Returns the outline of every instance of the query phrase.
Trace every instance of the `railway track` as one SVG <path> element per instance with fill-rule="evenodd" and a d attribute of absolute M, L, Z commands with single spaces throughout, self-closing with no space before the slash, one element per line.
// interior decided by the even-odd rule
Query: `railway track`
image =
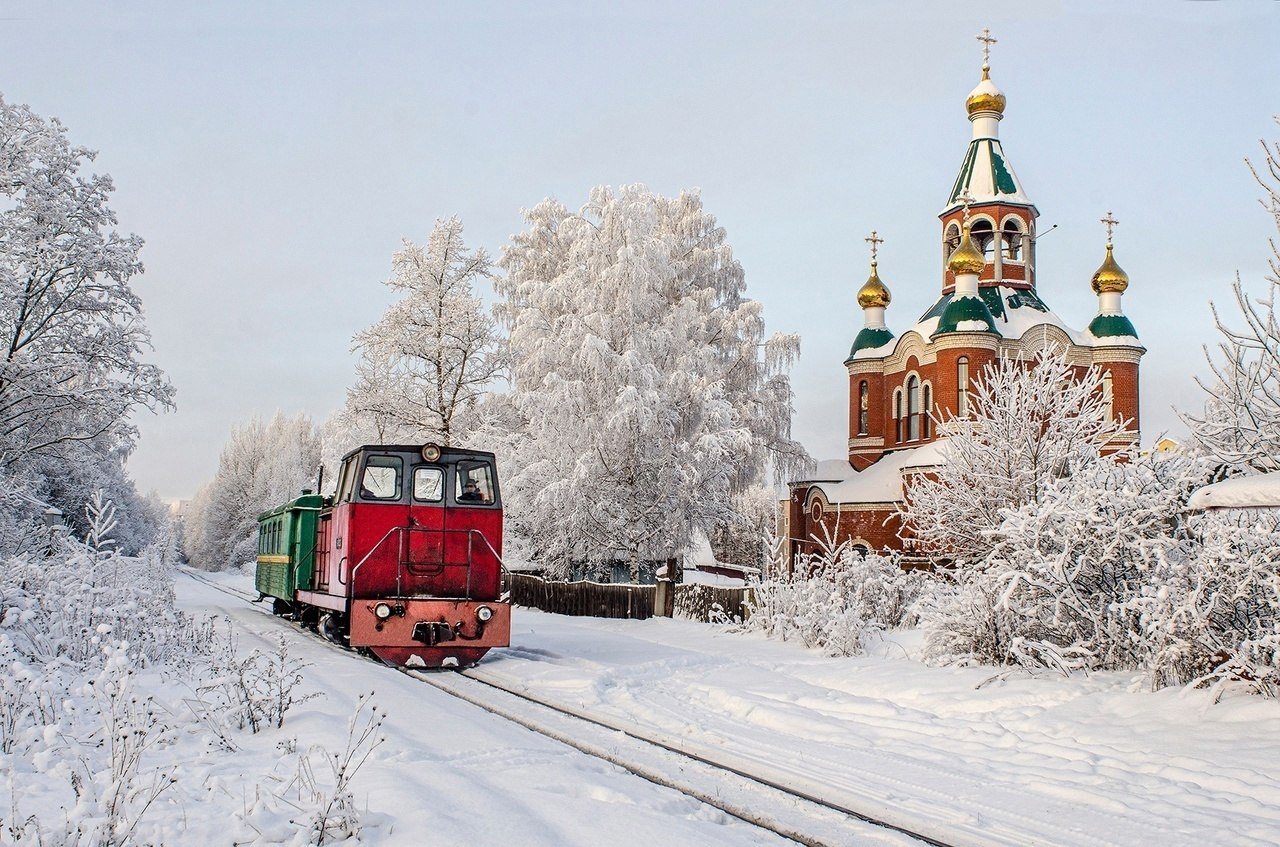
<path fill-rule="evenodd" d="M 621 768 L 648 781 L 679 792 L 748 823 L 809 847 L 848 847 L 852 845 L 928 845 L 935 847 L 962 847 L 921 832 L 786 785 L 728 762 L 724 758 L 634 725 L 618 723 L 505 686 L 474 669 L 451 673 L 428 672 L 400 669 L 404 673 L 493 714 Z"/>
<path fill-rule="evenodd" d="M 256 591 L 247 591 L 230 586 L 206 576 L 201 572 L 190 568 L 180 568 L 179 572 L 189 577 L 195 581 L 199 582 L 227 595 L 253 603 L 257 601 L 258 595 Z"/>
<path fill-rule="evenodd" d="M 735 818 L 808 847 L 849 847 L 853 845 L 964 847 L 825 798 L 791 787 L 727 761 L 725 756 L 694 749 L 686 743 L 631 724 L 623 724 L 511 688 L 477 670 L 427 672 L 398 667 L 399 672 L 504 719 L 614 765 L 655 784 L 679 792 Z M 229 586 L 186 568 L 183 574 L 220 592 L 252 604 L 258 594 Z M 349 648 L 320 638 L 334 649 L 355 653 Z"/>

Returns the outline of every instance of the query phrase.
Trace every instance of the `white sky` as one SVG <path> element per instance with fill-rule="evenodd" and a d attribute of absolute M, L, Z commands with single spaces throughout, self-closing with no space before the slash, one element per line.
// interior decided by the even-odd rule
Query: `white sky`
<path fill-rule="evenodd" d="M 1216 342 L 1207 302 L 1231 307 L 1229 286 L 1236 271 L 1260 294 L 1272 227 L 1243 161 L 1280 133 L 1271 116 L 1280 110 L 1280 6 L 1273 2 L 1045 3 L 692 3 L 646 1 L 627 3 L 137 3 L 0 3 L 0 92 L 68 125 L 73 142 L 101 151 L 93 170 L 112 174 L 121 229 L 144 236 L 146 273 L 133 284 L 145 303 L 158 363 L 178 386 L 178 412 L 139 420 L 142 440 L 129 466 L 141 490 L 185 498 L 211 477 L 231 426 L 281 410 L 322 419 L 341 404 L 352 373 L 350 337 L 376 319 L 390 300 L 383 283 L 401 237 L 424 240 L 437 216 L 460 215 L 468 243 L 496 254 L 521 224 L 520 211 L 551 195 L 576 208 L 593 185 L 641 182 L 664 194 L 699 187 L 708 210 L 723 224 L 773 331 L 800 331 L 804 356 L 794 372 L 795 433 L 818 459 L 842 456 L 847 424 L 844 358 L 863 319 L 853 297 L 868 274 L 867 233 L 881 233 L 880 274 L 894 294 L 887 325 L 901 333 L 935 300 L 940 284 L 939 213 L 971 136 L 963 101 L 980 76 L 979 30 L 993 30 L 992 77 L 1010 100 L 1000 132 L 1007 155 L 1041 215 L 1038 267 L 1040 295 L 1073 327 L 1084 328 L 1097 310 L 1088 280 L 1103 258 L 1103 213 L 1116 213 L 1116 258 L 1132 279 L 1123 304 L 1149 351 L 1142 367 L 1144 441 L 1183 430 L 1171 407 L 1194 411 L 1202 402 L 1191 376 L 1206 371 L 1200 347 Z"/>

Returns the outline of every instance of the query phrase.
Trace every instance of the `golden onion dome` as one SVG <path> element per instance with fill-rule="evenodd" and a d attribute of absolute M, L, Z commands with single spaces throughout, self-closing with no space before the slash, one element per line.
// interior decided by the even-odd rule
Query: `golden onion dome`
<path fill-rule="evenodd" d="M 971 92 L 966 102 L 967 113 L 971 116 L 981 112 L 994 112 L 1002 115 L 1006 106 L 1006 97 L 989 79 L 989 69 L 984 66 L 982 80 Z"/>
<path fill-rule="evenodd" d="M 871 264 L 871 273 L 867 281 L 860 289 L 857 295 L 857 301 L 860 307 L 864 309 L 872 307 L 887 307 L 891 301 L 891 295 L 889 290 L 879 278 L 877 270 L 877 264 L 874 260 Z"/>
<path fill-rule="evenodd" d="M 1103 263 L 1092 278 L 1092 288 L 1095 294 L 1110 293 L 1123 293 L 1129 285 L 1129 277 L 1114 260 L 1112 244 L 1108 244 L 1106 250 L 1106 256 Z"/>
<path fill-rule="evenodd" d="M 947 269 L 956 275 L 965 274 L 980 274 L 986 263 L 984 256 L 973 243 L 970 234 L 969 224 L 966 222 L 963 227 L 960 243 L 952 253 L 947 263 Z"/>

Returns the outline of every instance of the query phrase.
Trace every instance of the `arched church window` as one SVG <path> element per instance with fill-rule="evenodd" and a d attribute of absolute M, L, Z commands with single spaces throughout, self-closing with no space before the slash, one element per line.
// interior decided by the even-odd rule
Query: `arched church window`
<path fill-rule="evenodd" d="M 1107 416 L 1110 421 L 1115 419 L 1113 384 L 1113 378 L 1111 370 L 1106 370 L 1102 376 L 1102 385 L 1103 397 L 1105 404 Z"/>
<path fill-rule="evenodd" d="M 930 438 L 931 424 L 932 390 L 931 384 L 927 382 L 923 384 L 923 408 L 921 421 L 922 429 L 922 437 L 926 439 Z"/>
<path fill-rule="evenodd" d="M 1005 258 L 1015 261 L 1020 261 L 1022 257 L 1022 243 L 1023 235 L 1017 219 L 1011 219 L 1005 222 L 1002 230 L 1005 249 Z"/>
<path fill-rule="evenodd" d="M 868 433 L 869 401 L 869 386 L 867 380 L 860 381 L 859 391 L 858 412 L 858 433 L 864 435 Z"/>
<path fill-rule="evenodd" d="M 974 222 L 970 228 L 971 237 L 980 252 L 989 259 L 991 255 L 994 238 L 994 229 L 990 220 L 981 219 Z"/>
<path fill-rule="evenodd" d="M 913 375 L 909 378 L 907 383 L 908 433 L 907 438 L 912 441 L 919 440 L 921 436 L 920 393 L 920 383 L 918 377 Z"/>
<path fill-rule="evenodd" d="M 968 405 L 969 381 L 969 359 L 965 356 L 960 356 L 957 361 L 957 396 L 956 411 L 957 417 L 967 417 L 969 412 Z"/>
<path fill-rule="evenodd" d="M 902 391 L 897 389 L 894 394 L 895 441 L 901 443 L 903 435 Z"/>

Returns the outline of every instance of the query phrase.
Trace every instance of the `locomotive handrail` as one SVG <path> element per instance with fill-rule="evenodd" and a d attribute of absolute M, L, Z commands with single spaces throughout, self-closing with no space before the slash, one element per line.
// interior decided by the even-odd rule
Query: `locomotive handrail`
<path fill-rule="evenodd" d="M 489 540 L 480 530 L 473 528 L 435 528 L 398 526 L 390 528 L 378 542 L 374 544 L 350 572 L 346 580 L 342 579 L 343 571 L 339 570 L 339 583 L 345 585 L 349 582 L 353 588 L 358 571 L 383 544 L 394 534 L 400 535 L 402 542 L 406 533 L 413 532 L 466 533 L 468 541 L 467 554 L 467 571 L 466 594 L 470 597 L 474 538 L 478 536 L 499 565 L 502 572 L 507 571 L 504 563 Z M 396 579 L 398 595 L 402 594 L 401 587 L 402 571 L 405 564 L 402 549 L 397 556 Z"/>
<path fill-rule="evenodd" d="M 342 569 L 339 570 L 339 583 L 345 585 L 349 582 L 354 586 L 355 577 L 359 570 L 393 533 L 398 533 L 405 527 L 391 527 L 378 542 L 371 546 L 369 550 L 355 566 L 351 571 L 347 580 L 342 580 Z"/>

